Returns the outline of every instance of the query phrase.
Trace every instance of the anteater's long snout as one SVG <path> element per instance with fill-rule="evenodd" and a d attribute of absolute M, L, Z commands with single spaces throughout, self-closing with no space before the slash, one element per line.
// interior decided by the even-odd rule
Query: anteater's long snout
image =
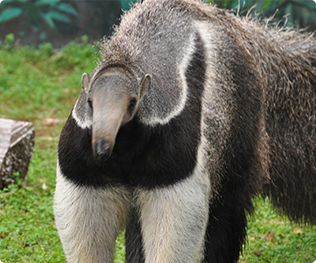
<path fill-rule="evenodd" d="M 111 155 L 114 148 L 116 137 L 118 132 L 120 128 L 125 122 L 125 117 L 128 106 L 128 100 L 123 98 L 111 100 L 106 102 L 99 98 L 95 98 L 93 105 L 93 114 L 92 137 L 92 147 L 93 153 L 95 158 L 100 161 L 104 161 L 108 159 Z"/>

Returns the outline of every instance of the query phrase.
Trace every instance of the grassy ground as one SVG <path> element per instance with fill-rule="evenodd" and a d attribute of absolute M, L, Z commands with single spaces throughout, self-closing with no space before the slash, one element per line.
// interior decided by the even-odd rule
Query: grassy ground
<path fill-rule="evenodd" d="M 58 139 L 58 135 L 75 101 L 81 90 L 80 79 L 83 72 L 91 73 L 96 64 L 97 57 L 96 50 L 86 43 L 86 39 L 82 37 L 80 41 L 70 43 L 58 52 L 53 50 L 50 44 L 43 45 L 38 49 L 27 47 L 17 47 L 8 43 L 0 46 L 0 118 L 5 118 L 30 121 L 35 124 L 36 132 L 36 143 L 34 149 L 34 155 L 25 181 L 0 191 L 0 259 L 3 263 L 34 262 L 66 262 L 54 223 L 53 209 L 52 209 L 55 179 L 56 148 Z M 239 258 L 241 262 L 313 262 L 316 258 L 316 227 L 292 224 L 285 218 L 279 216 L 271 207 L 269 202 L 258 198 L 255 214 L 249 218 L 248 239 L 243 256 Z M 121 234 L 117 242 L 117 248 L 116 263 L 124 262 L 124 239 Z"/>

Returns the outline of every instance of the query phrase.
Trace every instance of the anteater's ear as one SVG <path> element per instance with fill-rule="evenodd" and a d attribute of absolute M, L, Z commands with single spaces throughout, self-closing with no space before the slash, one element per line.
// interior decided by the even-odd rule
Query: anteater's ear
<path fill-rule="evenodd" d="M 85 91 L 87 94 L 89 90 L 89 84 L 90 78 L 88 74 L 87 73 L 83 73 L 81 79 L 81 83 L 82 87 Z"/>
<path fill-rule="evenodd" d="M 148 92 L 150 88 L 152 83 L 152 79 L 151 75 L 147 74 L 146 74 L 142 80 L 140 86 L 140 98 L 142 99 L 144 95 Z"/>

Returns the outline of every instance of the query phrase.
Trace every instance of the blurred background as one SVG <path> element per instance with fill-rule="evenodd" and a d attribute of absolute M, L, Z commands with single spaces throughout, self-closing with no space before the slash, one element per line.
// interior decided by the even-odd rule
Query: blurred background
<path fill-rule="evenodd" d="M 40 43 L 49 42 L 56 48 L 60 47 L 83 35 L 87 35 L 89 43 L 99 40 L 104 36 L 109 36 L 113 29 L 113 25 L 118 24 L 123 11 L 129 10 L 130 5 L 137 0 L 4 0 L 0 5 L 0 41 L 5 41 L 6 37 L 10 40 L 14 40 L 17 44 L 38 46 Z M 307 31 L 316 31 L 316 5 L 313 0 L 207 0 L 207 2 L 217 5 L 219 7 L 236 11 L 238 9 L 241 16 L 246 15 L 249 9 L 252 9 L 251 14 L 257 13 L 259 17 L 269 17 L 274 16 L 274 20 L 278 22 L 282 25 L 293 26 L 297 28 L 306 28 Z"/>

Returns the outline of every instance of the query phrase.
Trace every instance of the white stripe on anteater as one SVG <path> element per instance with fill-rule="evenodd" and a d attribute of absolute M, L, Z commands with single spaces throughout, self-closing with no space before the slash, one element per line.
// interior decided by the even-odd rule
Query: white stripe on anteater
<path fill-rule="evenodd" d="M 170 120 L 177 116 L 181 113 L 184 108 L 186 104 L 188 93 L 188 88 L 186 79 L 185 75 L 195 50 L 194 42 L 195 40 L 195 34 L 192 34 L 188 39 L 188 43 L 182 55 L 182 60 L 180 64 L 179 63 L 178 68 L 180 79 L 179 83 L 181 86 L 180 91 L 181 89 L 180 96 L 178 99 L 178 104 L 174 105 L 174 109 L 170 112 L 169 111 L 168 115 L 163 118 L 159 116 L 155 116 L 151 118 L 144 118 L 146 117 L 140 118 L 142 122 L 147 125 L 154 126 L 158 124 L 164 125 L 170 122 Z"/>

